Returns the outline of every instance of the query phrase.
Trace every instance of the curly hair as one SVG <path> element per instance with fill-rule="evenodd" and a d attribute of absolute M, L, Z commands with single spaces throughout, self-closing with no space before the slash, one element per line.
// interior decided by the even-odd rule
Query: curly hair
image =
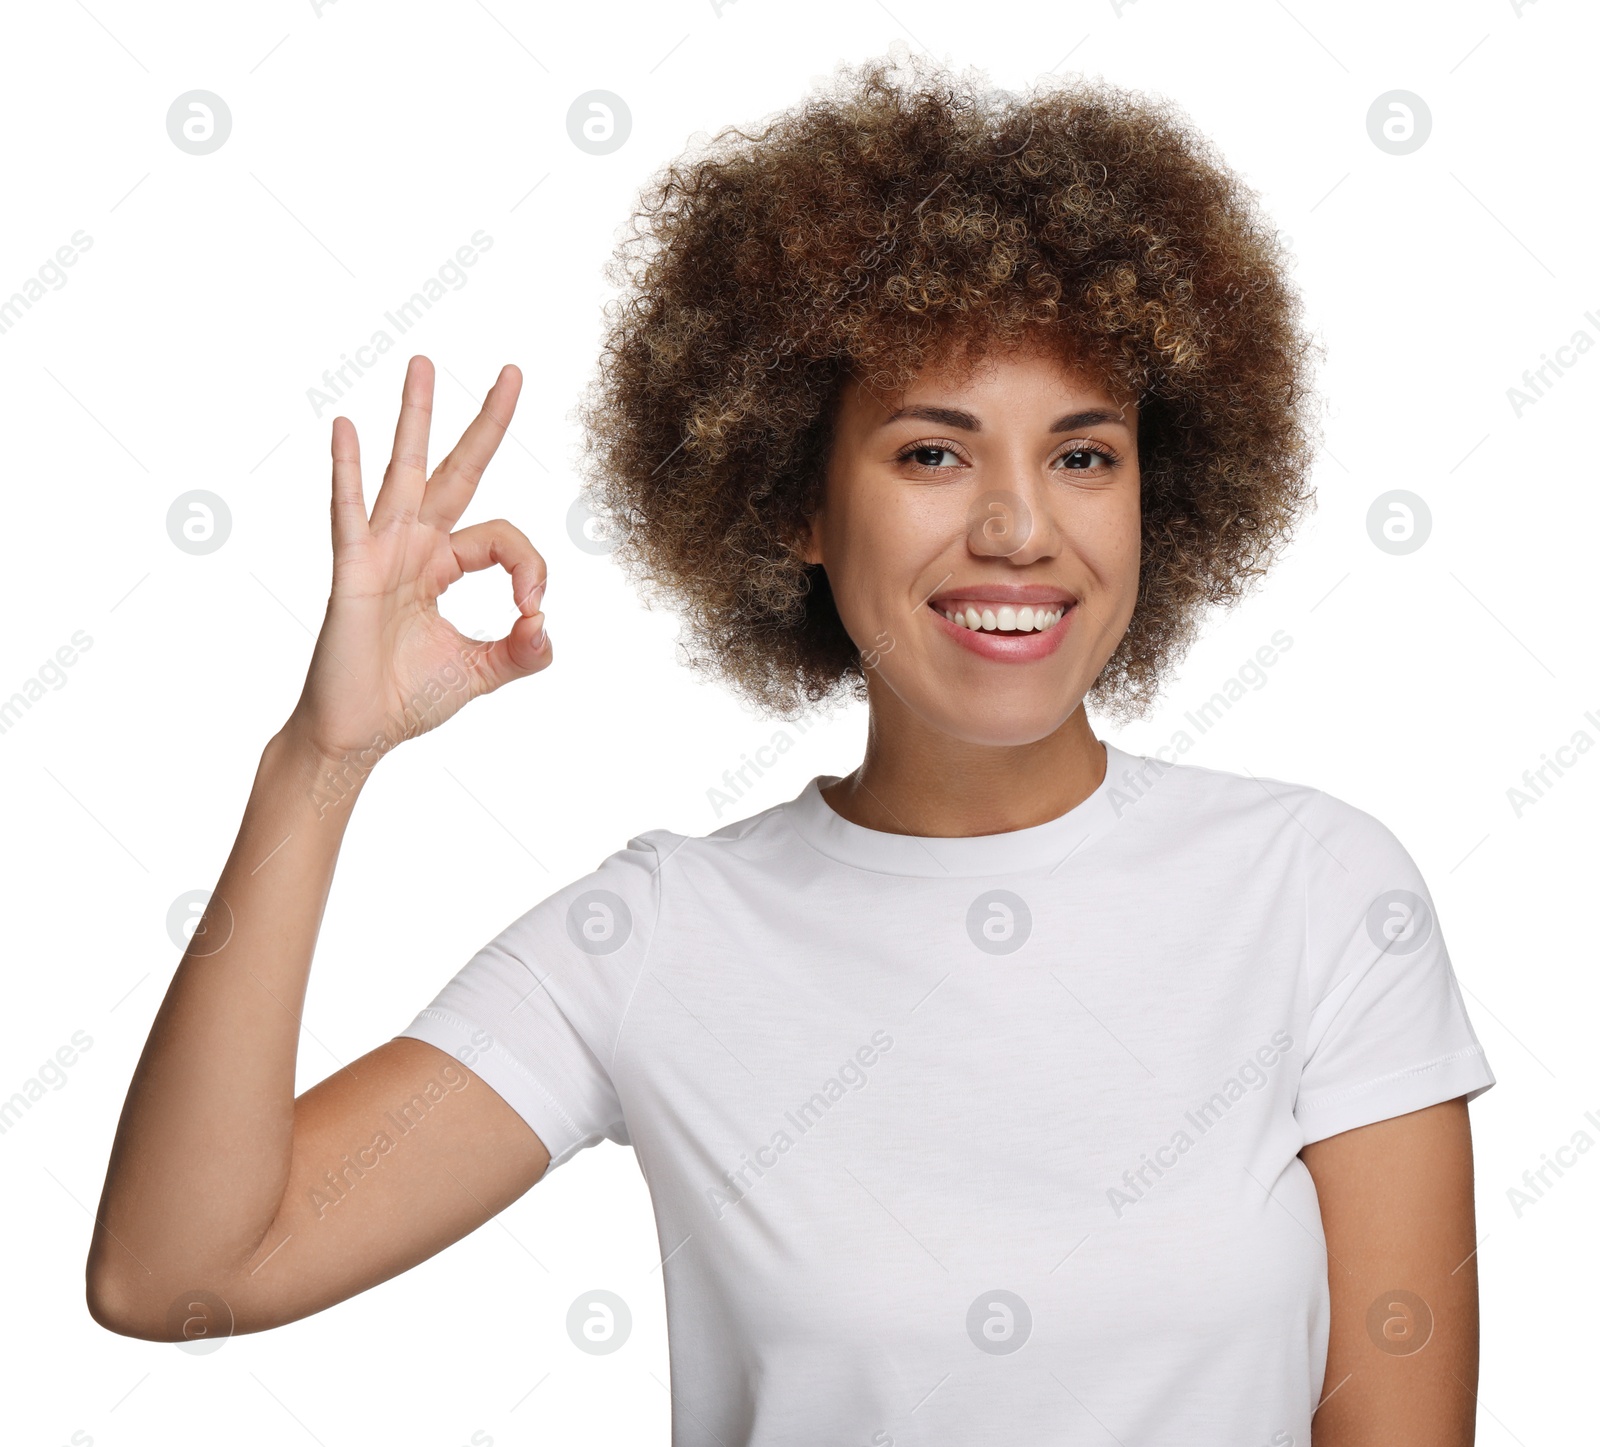
<path fill-rule="evenodd" d="M 1303 329 L 1286 252 L 1245 186 L 1173 104 L 1099 82 L 1050 80 L 1024 97 L 963 83 L 899 52 L 850 67 L 752 136 L 731 126 L 651 177 L 604 275 L 625 290 L 609 306 L 599 371 L 578 409 L 584 430 L 583 499 L 615 541 L 613 556 L 650 604 L 659 598 L 683 614 L 679 645 L 690 666 L 720 679 L 765 713 L 784 718 L 867 691 L 860 650 L 843 628 L 823 569 L 798 555 L 822 491 L 836 410 L 846 378 L 894 395 L 927 366 L 969 367 L 989 352 L 1042 336 L 1114 393 L 1137 398 L 1142 525 L 1139 591 L 1130 624 L 1087 698 L 1123 719 L 1143 713 L 1195 636 L 1207 606 L 1232 603 L 1264 572 L 1313 500 L 1309 476 L 1318 440 L 1306 372 L 1316 346 Z"/>

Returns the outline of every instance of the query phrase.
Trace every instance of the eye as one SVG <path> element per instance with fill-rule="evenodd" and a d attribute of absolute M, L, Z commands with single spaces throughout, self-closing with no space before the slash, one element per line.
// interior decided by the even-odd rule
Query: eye
<path fill-rule="evenodd" d="M 1116 454 L 1108 447 L 1092 441 L 1079 441 L 1058 457 L 1057 461 L 1067 464 L 1061 470 L 1096 470 L 1091 459 L 1096 455 L 1103 459 L 1106 469 L 1115 466 L 1118 460 Z"/>
<path fill-rule="evenodd" d="M 954 444 L 939 440 L 924 440 L 909 445 L 896 454 L 895 461 L 925 472 L 954 470 L 963 460 Z M 1088 439 L 1075 442 L 1055 459 L 1061 471 L 1109 471 L 1120 463 L 1119 455 L 1107 445 Z M 947 455 L 955 460 L 952 464 L 944 464 L 937 460 Z M 1098 457 L 1103 465 L 1097 466 L 1094 459 Z"/>
<path fill-rule="evenodd" d="M 935 459 L 945 455 L 960 458 L 954 449 L 939 442 L 917 442 L 903 449 L 896 455 L 896 462 L 909 463 L 925 471 L 942 470 L 953 470 L 949 467 L 941 465 L 937 462 L 926 462 L 921 459 L 930 455 Z"/>

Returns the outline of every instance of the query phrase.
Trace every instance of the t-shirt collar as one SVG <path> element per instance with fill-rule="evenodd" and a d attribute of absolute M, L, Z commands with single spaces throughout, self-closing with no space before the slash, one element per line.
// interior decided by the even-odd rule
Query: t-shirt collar
<path fill-rule="evenodd" d="M 845 819 L 822 796 L 821 789 L 837 781 L 838 775 L 818 775 L 780 809 L 793 828 L 816 850 L 840 862 L 880 873 L 932 877 L 969 877 L 1035 871 L 1060 874 L 1072 869 L 1074 857 L 1110 830 L 1126 811 L 1126 780 L 1139 774 L 1143 761 L 1103 739 L 1107 762 L 1106 775 L 1092 793 L 1066 813 L 1038 825 L 995 834 L 959 837 L 910 835 L 874 830 Z"/>

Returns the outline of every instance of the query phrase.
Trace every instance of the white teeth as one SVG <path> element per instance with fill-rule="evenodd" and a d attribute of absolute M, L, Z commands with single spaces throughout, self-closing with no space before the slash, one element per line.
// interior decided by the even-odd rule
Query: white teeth
<path fill-rule="evenodd" d="M 1063 615 L 1063 608 L 1048 609 L 1025 606 L 1020 609 L 1002 605 L 998 610 L 987 608 L 980 613 L 974 606 L 969 605 L 965 610 L 940 610 L 949 621 L 976 631 L 1009 632 L 1042 631 L 1055 625 Z"/>

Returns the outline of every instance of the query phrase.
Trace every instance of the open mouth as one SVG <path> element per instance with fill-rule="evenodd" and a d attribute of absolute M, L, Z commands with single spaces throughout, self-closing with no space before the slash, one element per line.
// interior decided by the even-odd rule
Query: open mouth
<path fill-rule="evenodd" d="M 993 598 L 964 598 L 957 592 L 927 602 L 933 626 L 964 651 L 1001 664 L 1024 664 L 1048 658 L 1060 649 L 1078 609 L 1075 598 L 1058 595 L 1028 602 L 1002 602 Z"/>
<path fill-rule="evenodd" d="M 974 632 L 1007 634 L 1045 632 L 1057 625 L 1071 605 L 1037 606 L 1024 605 L 1019 606 L 970 603 L 963 606 L 958 601 L 953 607 L 928 604 L 949 622 Z"/>

